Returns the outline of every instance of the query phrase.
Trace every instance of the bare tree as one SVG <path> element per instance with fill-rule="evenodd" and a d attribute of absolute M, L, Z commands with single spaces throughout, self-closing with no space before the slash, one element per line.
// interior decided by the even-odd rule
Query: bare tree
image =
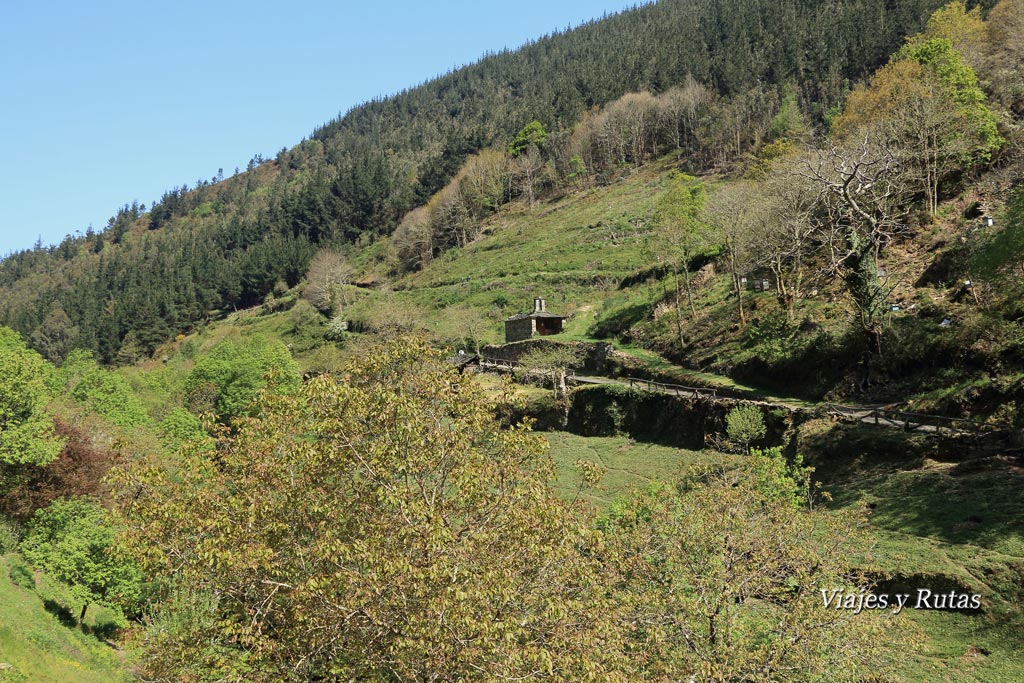
<path fill-rule="evenodd" d="M 746 316 L 744 307 L 742 278 L 744 271 L 753 263 L 753 245 L 755 236 L 763 219 L 764 205 L 761 194 L 753 183 L 742 182 L 725 186 L 719 189 L 712 195 L 705 213 L 705 220 L 716 229 L 716 236 L 723 249 L 723 254 L 729 270 L 736 300 L 738 318 L 741 328 L 746 326 Z"/>
<path fill-rule="evenodd" d="M 504 154 L 494 149 L 486 149 L 468 159 L 457 177 L 463 200 L 468 208 L 477 218 L 497 210 L 504 200 L 506 178 L 508 171 L 508 161 Z"/>
<path fill-rule="evenodd" d="M 320 250 L 312 259 L 307 274 L 307 285 L 305 291 L 306 297 L 314 307 L 322 313 L 329 315 L 333 315 L 338 307 L 347 303 L 344 289 L 350 280 L 353 272 L 353 268 L 342 254 L 328 248 Z"/>
<path fill-rule="evenodd" d="M 788 320 L 793 321 L 795 312 L 795 302 L 803 285 L 807 266 L 807 258 L 812 250 L 818 227 L 812 218 L 818 197 L 813 188 L 798 175 L 796 167 L 788 166 L 779 169 L 769 177 L 764 188 L 763 202 L 764 210 L 755 224 L 754 256 L 757 263 L 771 270 L 774 276 L 776 291 L 780 304 L 786 311 Z"/>
<path fill-rule="evenodd" d="M 535 204 L 538 190 L 547 178 L 547 163 L 537 145 L 531 145 L 526 151 L 512 160 L 512 176 L 520 194 L 527 199 L 528 206 L 532 208 Z"/>
<path fill-rule="evenodd" d="M 703 183 L 698 179 L 680 174 L 673 174 L 668 190 L 660 199 L 657 206 L 656 229 L 649 244 L 658 252 L 659 259 L 663 255 L 672 268 L 675 287 L 674 299 L 676 318 L 676 329 L 680 347 L 684 346 L 681 295 L 685 294 L 691 318 L 697 317 L 690 271 L 690 262 L 710 245 L 709 228 L 700 217 L 706 195 Z"/>
<path fill-rule="evenodd" d="M 426 207 L 420 207 L 406 214 L 393 234 L 391 243 L 396 256 L 402 267 L 408 270 L 415 270 L 423 268 L 432 261 L 434 249 L 434 236 L 430 218 L 430 213 Z"/>
<path fill-rule="evenodd" d="M 689 73 L 682 86 L 673 87 L 663 93 L 658 99 L 658 114 L 660 127 L 667 140 L 677 150 L 681 150 L 686 142 L 693 136 L 700 112 L 712 103 L 715 96 Z"/>
<path fill-rule="evenodd" d="M 906 230 L 905 220 L 910 206 L 911 186 L 906 164 L 898 152 L 884 142 L 885 136 L 867 129 L 853 144 L 841 146 L 831 142 L 803 159 L 799 172 L 815 191 L 821 239 L 826 246 L 831 270 L 842 275 L 857 307 L 861 326 L 870 339 L 875 352 L 881 354 L 882 316 L 886 306 L 885 293 L 878 274 L 879 256 L 883 249 Z"/>

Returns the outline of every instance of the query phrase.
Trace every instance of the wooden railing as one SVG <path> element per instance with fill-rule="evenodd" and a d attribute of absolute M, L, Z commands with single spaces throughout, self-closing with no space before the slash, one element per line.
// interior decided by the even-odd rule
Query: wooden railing
<path fill-rule="evenodd" d="M 514 369 L 523 366 L 519 361 L 495 358 L 491 358 L 484 356 L 480 356 L 480 363 L 481 367 L 486 367 L 504 369 Z"/>
<path fill-rule="evenodd" d="M 715 389 L 698 387 L 691 387 L 680 385 L 657 382 L 649 379 L 643 379 L 628 377 L 624 378 L 628 383 L 630 388 L 639 387 L 648 391 L 673 394 L 679 396 L 688 396 L 692 398 L 699 398 L 717 399 L 717 392 Z"/>
<path fill-rule="evenodd" d="M 987 433 L 1005 431 L 1012 429 L 1012 425 L 996 422 L 979 422 L 971 419 L 927 414 L 892 409 L 885 406 L 846 406 L 825 402 L 824 406 L 829 414 L 841 418 L 882 425 L 900 427 L 906 431 L 920 430 L 924 431 L 956 433 Z"/>

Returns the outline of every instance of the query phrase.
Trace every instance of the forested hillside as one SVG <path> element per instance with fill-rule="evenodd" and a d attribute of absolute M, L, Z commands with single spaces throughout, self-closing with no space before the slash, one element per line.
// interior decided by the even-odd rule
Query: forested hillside
<path fill-rule="evenodd" d="M 320 682 L 367 681 L 841 681 L 1024 681 L 1024 450 L 1024 0 L 1001 0 L 989 9 L 952 3 L 699 1 L 645 6 L 503 53 L 411 90 L 355 109 L 273 160 L 254 159 L 247 171 L 169 191 L 156 206 L 125 205 L 104 230 L 7 257 L 0 270 L 0 681 Z M 535 296 L 565 325 L 555 335 L 505 344 L 504 320 L 528 310 Z M 904 595 L 915 604 L 859 608 Z"/>
<path fill-rule="evenodd" d="M 359 106 L 271 161 L 255 157 L 245 172 L 173 188 L 154 207 L 127 203 L 101 231 L 69 237 L 60 244 L 10 255 L 0 263 L 0 322 L 17 330 L 55 361 L 75 347 L 93 350 L 105 361 L 129 362 L 150 353 L 159 342 L 215 313 L 260 302 L 277 283 L 297 284 L 318 244 L 367 243 L 392 231 L 407 211 L 424 203 L 452 178 L 470 155 L 493 145 L 503 147 L 527 122 L 538 120 L 555 138 L 567 142 L 584 113 L 630 92 L 684 90 L 673 107 L 675 147 L 685 151 L 692 172 L 724 165 L 763 142 L 759 132 L 787 97 L 798 104 L 812 123 L 819 126 L 836 114 L 852 84 L 883 63 L 905 35 L 917 31 L 940 0 L 837 2 L 787 2 L 666 0 L 546 37 L 515 51 L 502 52 L 401 94 Z M 596 169 L 584 158 L 599 183 L 614 180 L 613 168 Z M 572 153 L 567 155 L 559 171 L 568 176 L 579 172 Z"/>

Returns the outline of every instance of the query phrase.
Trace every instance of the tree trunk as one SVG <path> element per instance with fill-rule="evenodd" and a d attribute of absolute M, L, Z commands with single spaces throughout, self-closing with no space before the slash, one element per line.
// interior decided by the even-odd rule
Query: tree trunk
<path fill-rule="evenodd" d="M 85 603 L 81 611 L 79 619 L 79 624 L 84 624 L 89 603 Z"/>
<path fill-rule="evenodd" d="M 873 250 L 868 246 L 852 256 L 851 270 L 848 284 L 860 311 L 862 327 L 866 333 L 874 353 L 881 356 L 882 352 L 881 335 L 881 318 L 886 304 L 885 295 L 878 276 L 877 261 Z"/>
<path fill-rule="evenodd" d="M 692 292 L 691 279 L 688 267 L 684 265 L 683 271 L 685 291 L 687 296 L 688 305 L 691 313 L 692 318 L 696 318 L 697 314 L 694 303 Z"/>
<path fill-rule="evenodd" d="M 746 321 L 743 303 L 742 288 L 740 278 L 736 252 L 736 243 L 731 244 L 727 244 L 730 254 L 729 262 L 732 275 L 734 289 L 737 299 L 737 307 L 741 329 L 745 329 Z"/>
<path fill-rule="evenodd" d="M 746 322 L 745 313 L 743 303 L 742 287 L 739 276 L 734 270 L 733 275 L 733 282 L 737 300 L 737 308 L 741 329 L 745 328 Z"/>

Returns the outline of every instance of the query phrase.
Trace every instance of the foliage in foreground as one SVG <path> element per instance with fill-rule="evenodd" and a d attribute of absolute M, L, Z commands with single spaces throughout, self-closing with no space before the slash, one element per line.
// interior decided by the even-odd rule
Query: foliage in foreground
<path fill-rule="evenodd" d="M 47 381 L 53 375 L 53 368 L 37 353 L 27 348 L 24 342 L 18 334 L 4 327 L 0 327 L 0 465 L 20 465 L 25 464 L 44 465 L 55 459 L 63 446 L 63 441 L 55 435 L 51 419 L 45 408 L 50 398 Z"/>
<path fill-rule="evenodd" d="M 113 551 L 116 530 L 109 518 L 109 514 L 101 506 L 84 499 L 60 499 L 36 513 L 28 525 L 26 535 L 20 547 L 27 561 L 38 568 L 46 570 L 50 575 L 70 585 L 75 598 L 81 606 L 79 621 L 84 622 L 89 604 L 100 603 L 119 611 L 123 608 L 134 609 L 138 602 L 140 590 L 140 578 L 137 566 L 132 562 L 116 556 Z"/>
<path fill-rule="evenodd" d="M 156 613 L 145 641 L 151 678 L 158 680 L 486 680 L 543 672 L 559 680 L 578 680 L 610 669 L 611 649 L 600 626 L 602 591 L 595 572 L 577 550 L 587 544 L 588 530 L 548 486 L 553 470 L 540 438 L 521 428 L 498 430 L 491 401 L 474 384 L 462 384 L 447 364 L 421 343 L 395 342 L 349 370 L 346 384 L 326 376 L 310 381 L 293 397 L 267 397 L 258 417 L 238 422 L 238 433 L 212 455 L 200 449 L 187 453 L 177 481 L 156 473 L 142 473 L 130 490 L 142 492 L 126 509 L 129 544 L 151 573 L 164 576 L 170 598 Z"/>
<path fill-rule="evenodd" d="M 128 547 L 163 589 L 142 639 L 149 679 L 164 681 L 234 680 L 427 681 L 520 679 L 571 680 L 675 680 L 695 673 L 703 680 L 774 680 L 782 670 L 798 681 L 841 672 L 885 646 L 874 618 L 824 610 L 818 589 L 864 585 L 844 570 L 849 551 L 859 538 L 855 521 L 806 508 L 806 472 L 789 469 L 777 453 L 753 458 L 758 467 L 645 493 L 624 502 L 602 529 L 592 524 L 589 513 L 557 498 L 543 440 L 523 426 L 503 428 L 496 417 L 502 407 L 418 341 L 398 339 L 348 367 L 343 383 L 327 375 L 311 380 L 292 396 L 265 395 L 256 417 L 241 419 L 215 450 L 185 447 L 182 467 L 173 474 L 137 469 L 120 481 Z"/>
<path fill-rule="evenodd" d="M 798 461 L 790 466 L 778 450 L 753 451 L 746 467 L 730 470 L 712 467 L 699 468 L 673 486 L 654 485 L 615 507 L 606 522 L 622 621 L 633 644 L 635 665 L 647 674 L 645 680 L 754 681 L 864 680 L 866 671 L 881 675 L 894 663 L 883 644 L 900 645 L 893 619 L 825 607 L 820 591 L 841 588 L 852 594 L 870 587 L 864 578 L 851 571 L 849 549 L 865 547 L 865 519 L 857 514 L 838 516 L 810 507 L 809 470 Z"/>

